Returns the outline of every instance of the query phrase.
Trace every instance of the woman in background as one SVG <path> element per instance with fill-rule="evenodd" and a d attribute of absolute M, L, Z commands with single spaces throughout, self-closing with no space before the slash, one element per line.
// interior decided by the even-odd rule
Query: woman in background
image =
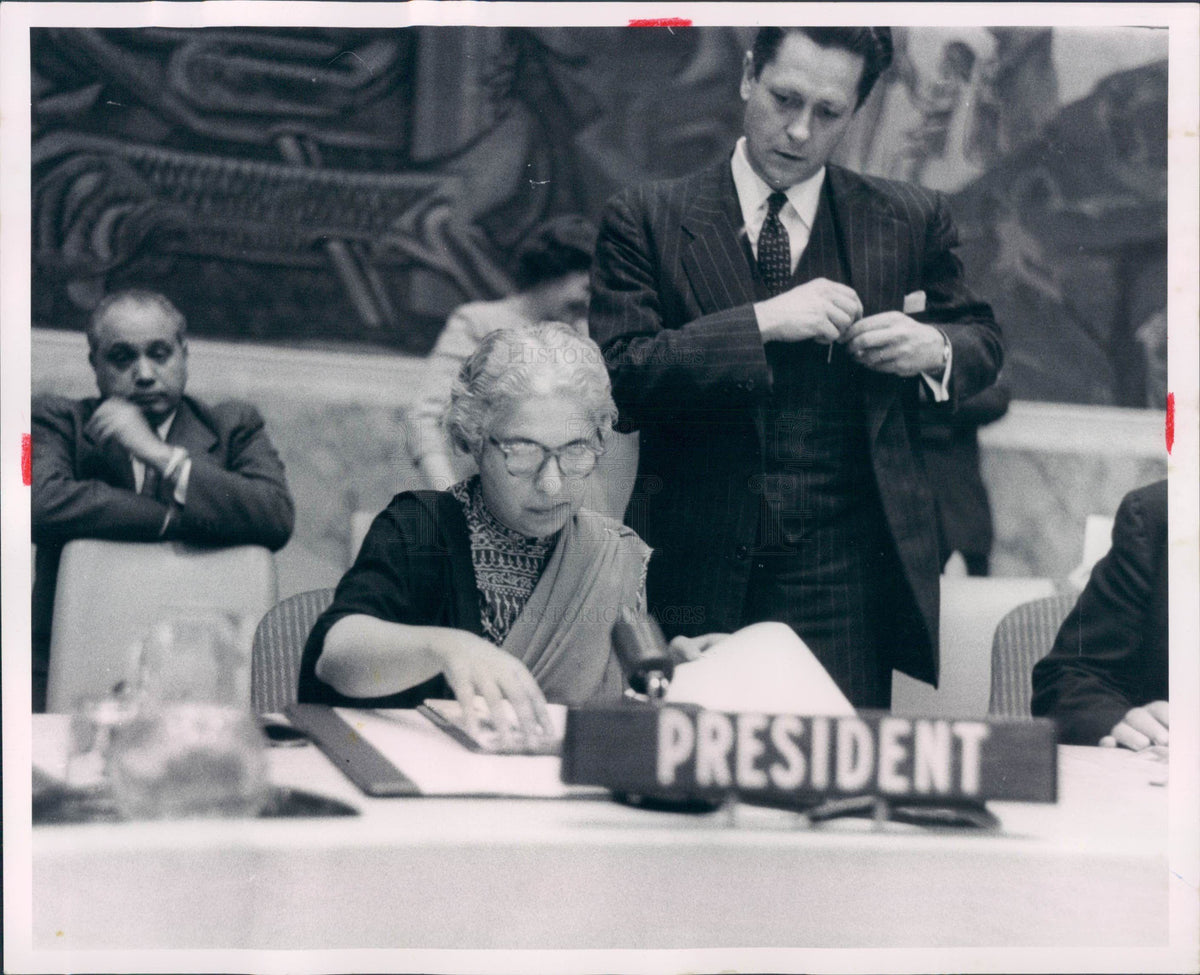
<path fill-rule="evenodd" d="M 585 486 L 604 450 L 617 414 L 599 347 L 566 324 L 546 323 L 489 333 L 465 362 L 451 390 L 446 427 L 457 448 L 472 456 L 479 473 L 445 490 L 400 493 L 374 521 L 353 564 L 339 584 L 332 606 L 315 622 L 302 658 L 299 700 L 373 707 L 409 707 L 428 697 L 455 696 L 472 715 L 476 697 L 484 698 L 493 717 L 509 701 L 525 734 L 548 728 L 546 701 L 568 704 L 618 700 L 626 683 L 611 646 L 611 627 L 620 609 L 644 607 L 644 581 L 650 550 L 629 527 L 580 507 Z"/>
<path fill-rule="evenodd" d="M 500 300 L 463 304 L 451 314 L 429 357 L 423 387 L 426 393 L 410 409 L 407 417 L 411 454 L 426 488 L 443 489 L 473 472 L 470 456 L 453 450 L 442 424 L 452 384 L 464 361 L 474 352 L 485 335 L 497 329 L 517 328 L 543 321 L 561 321 L 586 336 L 589 295 L 589 271 L 596 239 L 596 227 L 580 215 L 564 215 L 542 222 L 517 250 L 515 275 L 518 292 Z M 622 518 L 632 490 L 637 460 L 636 435 L 612 435 L 596 476 L 588 481 L 583 505 L 615 518 Z"/>

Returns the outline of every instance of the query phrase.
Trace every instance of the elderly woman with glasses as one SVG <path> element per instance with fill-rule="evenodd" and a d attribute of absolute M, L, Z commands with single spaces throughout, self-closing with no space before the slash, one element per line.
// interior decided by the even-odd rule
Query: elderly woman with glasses
<path fill-rule="evenodd" d="M 649 549 L 630 528 L 579 506 L 583 485 L 596 466 L 617 414 L 599 347 L 564 324 L 544 323 L 489 333 L 465 364 L 453 386 L 445 423 L 451 440 L 474 456 L 480 473 L 445 490 L 399 493 L 373 523 L 355 562 L 340 582 L 333 603 L 314 625 L 301 661 L 300 700 L 373 707 L 402 707 L 451 694 L 471 709 L 480 695 L 494 716 L 507 699 L 526 734 L 549 727 L 546 701 L 569 704 L 618 699 L 625 681 L 611 646 L 611 627 L 622 607 L 642 608 Z"/>

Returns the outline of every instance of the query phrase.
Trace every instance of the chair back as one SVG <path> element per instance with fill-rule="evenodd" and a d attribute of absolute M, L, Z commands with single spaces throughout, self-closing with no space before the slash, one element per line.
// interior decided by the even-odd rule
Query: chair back
<path fill-rule="evenodd" d="M 1053 594 L 1056 586 L 1052 579 L 1039 577 L 958 577 L 942 576 L 941 581 L 940 608 L 940 674 L 936 688 L 897 671 L 893 677 L 892 711 L 897 714 L 948 718 L 981 717 L 986 716 L 989 698 L 992 644 L 997 624 L 1011 610 L 1024 602 Z"/>
<path fill-rule="evenodd" d="M 236 680 L 249 704 L 250 666 L 250 628 L 278 599 L 274 558 L 266 548 L 252 545 L 210 549 L 176 542 L 148 543 L 79 539 L 65 545 L 60 556 L 53 608 L 47 698 L 48 711 L 70 711 L 81 698 L 108 694 L 118 682 L 136 679 L 142 641 L 154 623 L 174 613 L 219 612 L 231 614 L 244 636 L 244 656 Z"/>
<path fill-rule="evenodd" d="M 1005 615 L 997 625 L 993 641 L 989 716 L 1030 718 L 1032 692 L 1031 675 L 1034 665 L 1050 651 L 1059 629 L 1078 598 L 1077 592 L 1065 592 L 1022 604 Z"/>
<path fill-rule="evenodd" d="M 253 709 L 260 714 L 283 711 L 291 704 L 296 702 L 300 659 L 309 634 L 316 619 L 332 602 L 335 590 L 330 587 L 298 593 L 281 601 L 267 612 L 259 624 L 253 638 L 251 674 L 251 700 Z"/>

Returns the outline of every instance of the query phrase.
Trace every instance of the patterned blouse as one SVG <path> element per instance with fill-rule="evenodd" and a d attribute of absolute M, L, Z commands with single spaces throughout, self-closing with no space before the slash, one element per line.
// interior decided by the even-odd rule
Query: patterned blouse
<path fill-rule="evenodd" d="M 504 525 L 492 514 L 483 501 L 478 475 L 450 487 L 449 492 L 462 504 L 469 532 L 472 561 L 479 596 L 482 627 L 487 638 L 496 645 L 501 645 L 529 599 L 543 572 L 557 540 L 557 535 L 544 540 L 531 539 Z"/>

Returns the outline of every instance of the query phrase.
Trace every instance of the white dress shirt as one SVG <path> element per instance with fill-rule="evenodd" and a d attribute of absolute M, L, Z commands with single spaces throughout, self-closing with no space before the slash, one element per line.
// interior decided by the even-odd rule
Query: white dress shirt
<path fill-rule="evenodd" d="M 779 211 L 779 218 L 788 234 L 790 249 L 790 265 L 793 273 L 809 240 L 819 205 L 825 174 L 823 167 L 807 180 L 789 187 L 785 192 L 788 201 Z M 774 191 L 752 168 L 746 153 L 744 136 L 738 140 L 731 162 L 732 174 L 742 213 L 745 230 L 754 255 L 758 257 L 758 240 L 768 212 L 768 198 Z"/>
<path fill-rule="evenodd" d="M 756 259 L 758 255 L 758 241 L 768 213 L 768 198 L 774 191 L 752 168 L 746 152 L 746 141 L 744 136 L 737 141 L 731 161 L 732 175 L 743 219 L 744 230 Z M 790 251 L 790 266 L 793 273 L 808 242 L 814 225 L 826 172 L 824 166 L 819 171 L 804 181 L 788 188 L 784 191 L 788 201 L 779 211 L 779 218 L 788 234 Z M 935 402 L 943 402 L 949 399 L 948 387 L 952 364 L 952 350 L 940 379 L 925 372 L 921 373 Z"/>

